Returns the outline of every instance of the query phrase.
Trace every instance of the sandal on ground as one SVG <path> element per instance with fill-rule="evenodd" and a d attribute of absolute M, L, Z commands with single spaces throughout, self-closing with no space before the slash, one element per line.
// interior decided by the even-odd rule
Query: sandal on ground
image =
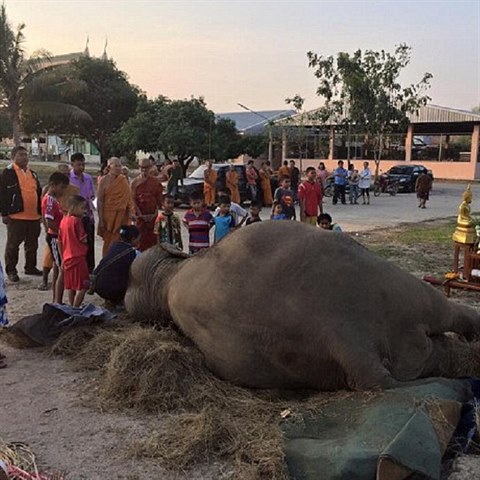
<path fill-rule="evenodd" d="M 41 291 L 48 291 L 49 289 L 48 285 L 41 284 L 40 286 L 39 284 L 38 290 Z"/>

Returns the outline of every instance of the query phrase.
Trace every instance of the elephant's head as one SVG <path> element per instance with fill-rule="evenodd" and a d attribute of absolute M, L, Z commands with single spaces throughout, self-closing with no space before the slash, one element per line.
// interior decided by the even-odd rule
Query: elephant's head
<path fill-rule="evenodd" d="M 151 248 L 140 255 L 133 263 L 131 269 L 129 286 L 125 299 L 125 305 L 128 312 L 134 320 L 164 325 L 170 324 L 171 318 L 167 304 L 166 293 L 168 283 L 179 267 L 188 255 L 167 244 L 162 244 Z"/>

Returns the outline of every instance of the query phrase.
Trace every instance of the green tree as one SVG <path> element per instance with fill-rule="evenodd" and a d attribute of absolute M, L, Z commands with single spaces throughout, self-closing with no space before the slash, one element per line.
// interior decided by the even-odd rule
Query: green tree
<path fill-rule="evenodd" d="M 37 122 L 41 122 L 44 127 L 61 134 L 76 134 L 87 140 L 96 146 L 100 153 L 103 164 L 113 151 L 112 138 L 125 122 L 135 114 L 139 98 L 139 89 L 129 83 L 126 74 L 118 69 L 113 61 L 83 56 L 65 66 L 61 72 L 55 72 L 58 80 L 65 87 L 50 93 L 65 103 L 74 105 L 88 114 L 88 119 L 63 118 L 58 120 L 50 118 L 37 112 L 36 118 Z"/>
<path fill-rule="evenodd" d="M 217 118 L 213 126 L 211 133 L 211 152 L 210 157 L 218 162 L 223 162 L 237 157 L 244 152 L 244 137 L 239 134 L 233 121 L 229 119 L 221 118 Z"/>
<path fill-rule="evenodd" d="M 366 134 L 367 140 L 374 152 L 377 176 L 384 143 L 390 133 L 404 130 L 408 122 L 408 114 L 416 111 L 431 99 L 425 94 L 432 77 L 431 73 L 425 73 L 419 82 L 405 86 L 401 85 L 399 78 L 403 70 L 410 62 L 411 48 L 401 43 L 392 54 L 386 51 L 358 50 L 352 55 L 341 51 L 336 57 L 332 56 L 324 57 L 312 52 L 308 52 L 309 67 L 314 68 L 314 74 L 320 81 L 316 94 L 324 98 L 325 104 L 318 112 L 318 117 L 323 123 L 332 122 L 345 126 L 354 125 L 357 130 Z"/>
<path fill-rule="evenodd" d="M 25 39 L 24 33 L 25 25 L 20 24 L 15 32 L 8 22 L 5 4 L 0 6 L 0 94 L 1 106 L 8 111 L 12 127 L 12 135 L 16 146 L 20 143 L 24 117 L 28 116 L 45 115 L 52 119 L 72 119 L 76 121 L 89 120 L 89 116 L 78 107 L 64 102 L 51 99 L 46 99 L 36 94 L 40 86 L 45 86 L 46 77 L 40 78 L 45 71 L 51 68 L 49 54 L 40 50 L 27 59 L 23 46 Z M 50 75 L 48 78 L 51 88 L 58 84 L 58 78 Z"/>
<path fill-rule="evenodd" d="M 141 150 L 149 152 L 156 152 L 161 151 L 168 158 L 177 157 L 185 173 L 195 157 L 203 159 L 210 158 L 221 161 L 238 156 L 242 153 L 243 147 L 240 135 L 236 131 L 234 124 L 230 120 L 216 119 L 214 113 L 208 109 L 203 98 L 192 98 L 188 100 L 171 100 L 162 96 L 154 100 L 148 101 L 144 97 L 138 105 L 136 115 L 127 121 L 113 139 L 114 148 L 118 151 L 134 151 Z"/>
<path fill-rule="evenodd" d="M 243 138 L 243 152 L 240 153 L 245 153 L 251 157 L 255 159 L 266 152 L 268 150 L 268 146 L 269 140 L 267 136 L 259 134 L 257 135 L 245 135 Z"/>
<path fill-rule="evenodd" d="M 477 106 L 476 106 L 472 108 L 472 112 L 479 114 L 480 114 L 480 105 L 479 105 Z"/>
<path fill-rule="evenodd" d="M 9 113 L 8 112 L 5 108 L 0 108 L 0 139 L 2 138 L 6 138 L 11 135 L 12 131 L 12 125 Z"/>

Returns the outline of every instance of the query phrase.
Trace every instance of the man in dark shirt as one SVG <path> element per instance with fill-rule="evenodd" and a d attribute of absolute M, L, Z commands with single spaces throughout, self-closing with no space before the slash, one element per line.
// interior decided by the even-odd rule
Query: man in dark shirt
<path fill-rule="evenodd" d="M 173 162 L 173 166 L 168 172 L 167 194 L 173 196 L 174 198 L 177 196 L 178 184 L 180 181 L 183 186 L 183 170 L 177 158 Z"/>
<path fill-rule="evenodd" d="M 294 195 L 295 202 L 297 199 L 297 192 L 299 184 L 300 178 L 300 170 L 296 167 L 295 162 L 296 161 L 291 160 L 290 163 L 290 171 L 291 189 Z"/>

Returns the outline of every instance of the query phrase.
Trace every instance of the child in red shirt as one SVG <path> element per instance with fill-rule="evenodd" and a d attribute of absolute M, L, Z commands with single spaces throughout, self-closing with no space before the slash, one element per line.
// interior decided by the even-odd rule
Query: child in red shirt
<path fill-rule="evenodd" d="M 61 221 L 59 237 L 63 262 L 64 280 L 65 289 L 68 290 L 70 304 L 74 307 L 80 307 L 87 291 L 90 285 L 90 280 L 88 266 L 86 257 L 88 249 L 87 240 L 87 235 L 83 227 L 82 218 L 86 213 L 87 209 L 87 204 L 85 199 L 77 194 L 70 197 L 68 204 L 69 208 L 68 213 Z"/>
<path fill-rule="evenodd" d="M 69 183 L 69 179 L 63 174 L 59 172 L 54 172 L 49 179 L 48 189 L 41 202 L 42 217 L 47 231 L 47 235 L 46 240 L 54 261 L 53 266 L 53 281 L 52 286 L 54 303 L 62 303 L 64 286 L 63 283 L 63 275 L 61 271 L 62 261 L 58 245 L 58 237 L 60 224 L 63 217 L 63 211 L 57 199 L 61 196 L 63 192 Z"/>

